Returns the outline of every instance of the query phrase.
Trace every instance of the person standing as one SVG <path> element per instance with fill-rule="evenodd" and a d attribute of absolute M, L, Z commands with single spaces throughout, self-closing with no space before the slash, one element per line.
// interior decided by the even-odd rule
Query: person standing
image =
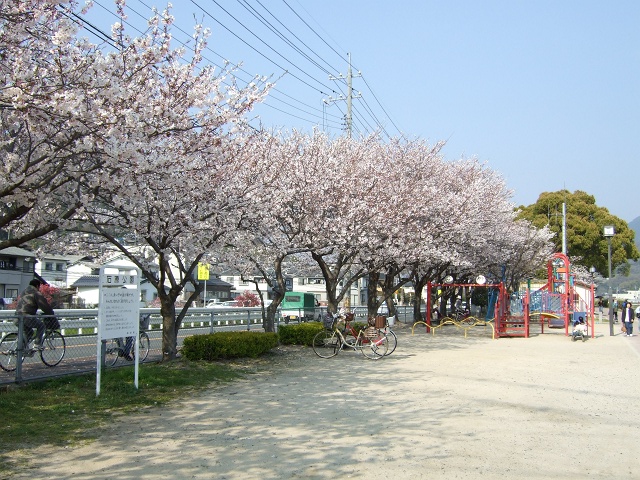
<path fill-rule="evenodd" d="M 625 326 L 626 330 L 625 336 L 633 336 L 633 329 L 634 315 L 635 313 L 631 303 L 627 301 L 624 305 L 621 318 L 622 322 Z"/>
<path fill-rule="evenodd" d="M 18 319 L 14 323 L 19 326 L 19 317 L 23 315 L 23 330 L 26 343 L 30 337 L 33 328 L 37 328 L 37 334 L 34 345 L 35 350 L 43 350 L 43 339 L 46 327 L 43 321 L 35 316 L 39 308 L 46 315 L 54 315 L 54 311 L 45 297 L 38 289 L 42 283 L 39 279 L 32 279 L 24 291 L 19 297 L 15 312 Z"/>

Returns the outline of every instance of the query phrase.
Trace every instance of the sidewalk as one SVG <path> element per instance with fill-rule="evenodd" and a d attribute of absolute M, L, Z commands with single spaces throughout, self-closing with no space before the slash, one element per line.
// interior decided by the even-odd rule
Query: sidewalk
<path fill-rule="evenodd" d="M 560 331 L 532 337 L 492 339 L 480 331 L 466 339 L 452 329 L 433 336 L 421 333 L 412 336 L 409 327 L 398 326 L 398 348 L 391 356 L 373 362 L 354 352 L 344 352 L 331 359 L 319 359 L 310 348 L 292 348 L 268 361 L 256 361 L 257 373 L 244 380 L 215 387 L 196 397 L 182 400 L 172 407 L 161 408 L 115 421 L 106 427 L 98 441 L 73 449 L 53 448 L 35 458 L 29 468 L 13 478 L 100 479 L 184 478 L 237 480 L 326 479 L 529 479 L 640 478 L 638 447 L 640 420 L 633 412 L 640 398 L 640 336 L 628 337 L 609 335 L 609 324 L 596 324 L 596 338 L 574 343 Z"/>

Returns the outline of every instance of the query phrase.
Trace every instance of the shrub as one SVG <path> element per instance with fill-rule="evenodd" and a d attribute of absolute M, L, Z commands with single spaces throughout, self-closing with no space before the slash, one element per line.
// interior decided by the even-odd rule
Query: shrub
<path fill-rule="evenodd" d="M 309 322 L 305 323 L 288 325 L 280 325 L 278 328 L 279 339 L 281 344 L 291 344 L 311 346 L 314 336 L 324 328 L 322 322 Z"/>
<path fill-rule="evenodd" d="M 365 329 L 369 327 L 369 326 L 367 323 L 363 322 L 354 322 L 353 321 L 352 326 L 357 333 L 361 332 L 360 331 Z"/>
<path fill-rule="evenodd" d="M 233 332 L 224 332 L 186 337 L 183 342 L 182 353 L 186 358 L 193 361 L 198 360 L 210 360 L 250 357 L 254 358 L 267 352 L 278 345 L 278 335 L 275 333 L 261 332 L 235 331 Z"/>

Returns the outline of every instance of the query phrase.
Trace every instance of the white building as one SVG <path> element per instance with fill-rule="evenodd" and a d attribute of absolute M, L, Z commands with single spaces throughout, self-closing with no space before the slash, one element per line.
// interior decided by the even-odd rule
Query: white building
<path fill-rule="evenodd" d="M 619 305 L 622 306 L 624 301 L 630 301 L 634 306 L 638 306 L 640 303 L 640 290 L 627 290 L 626 292 L 613 294 L 613 297 L 617 300 Z"/>
<path fill-rule="evenodd" d="M 71 270 L 70 278 L 76 278 L 69 286 L 76 290 L 75 296 L 79 304 L 87 308 L 93 308 L 97 306 L 99 302 L 99 278 L 100 268 L 110 266 L 123 268 L 135 268 L 135 264 L 123 255 L 118 255 L 101 265 L 85 260 L 81 260 L 68 269 Z M 145 279 L 141 277 L 140 282 L 140 306 L 145 307 L 157 297 L 157 289 Z"/>

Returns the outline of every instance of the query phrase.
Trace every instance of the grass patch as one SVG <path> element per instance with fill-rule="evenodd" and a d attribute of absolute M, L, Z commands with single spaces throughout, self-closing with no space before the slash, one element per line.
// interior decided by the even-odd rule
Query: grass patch
<path fill-rule="evenodd" d="M 115 416 L 149 407 L 163 405 L 171 401 L 205 388 L 216 382 L 226 382 L 243 376 L 246 370 L 225 364 L 205 362 L 190 362 L 183 358 L 172 362 L 140 365 L 139 374 L 139 388 L 135 390 L 133 366 L 102 370 L 100 396 L 96 396 L 96 377 L 95 373 L 15 386 L 11 385 L 0 391 L 0 435 L 3 447 L 0 451 L 0 473 L 10 471 L 12 452 L 24 449 L 36 449 L 43 445 L 65 446 L 92 439 L 97 436 L 97 429 Z"/>

